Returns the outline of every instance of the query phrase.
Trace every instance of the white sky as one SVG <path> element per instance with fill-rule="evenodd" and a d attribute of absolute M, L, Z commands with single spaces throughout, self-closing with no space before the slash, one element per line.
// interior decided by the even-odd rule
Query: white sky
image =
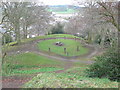
<path fill-rule="evenodd" d="M 73 4 L 73 0 L 39 0 L 39 1 L 44 3 L 46 5 L 69 5 Z"/>
<path fill-rule="evenodd" d="M 88 1 L 86 2 L 95 1 L 102 1 L 100 0 L 39 0 L 37 1 L 42 2 L 46 5 L 70 5 L 77 4 L 75 3 L 76 1 L 83 2 Z M 109 2 L 113 2 L 120 1 L 120 0 L 105 0 L 103 1 Z"/>

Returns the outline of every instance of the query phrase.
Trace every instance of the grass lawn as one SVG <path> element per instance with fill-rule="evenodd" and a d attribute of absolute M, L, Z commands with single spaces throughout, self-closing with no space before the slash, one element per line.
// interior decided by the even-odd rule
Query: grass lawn
<path fill-rule="evenodd" d="M 39 72 L 46 72 L 60 70 L 64 69 L 62 68 L 64 64 L 64 63 L 60 61 L 54 60 L 41 56 L 37 55 L 33 53 L 24 53 L 20 54 L 12 56 L 7 56 L 5 59 L 6 62 L 5 63 L 3 67 L 5 68 L 5 67 L 8 69 L 6 70 L 10 72 L 8 73 L 17 74 L 24 74 L 22 73 L 27 74 Z M 7 69 L 5 69 L 2 71 L 5 72 L 3 71 Z"/>
<path fill-rule="evenodd" d="M 51 51 L 51 52 L 64 56 L 76 56 L 86 54 L 88 51 L 88 49 L 83 47 L 82 46 L 80 43 L 80 42 L 74 40 L 62 39 L 53 39 L 49 40 L 46 40 L 39 43 L 38 44 L 39 49 L 44 51 L 48 51 L 50 47 Z M 53 45 L 57 42 L 59 41 L 61 42 L 65 45 L 61 46 L 59 46 Z M 64 48 L 66 48 L 66 52 L 69 54 L 65 54 L 64 52 Z M 77 47 L 78 45 L 80 50 L 78 51 L 77 52 Z"/>

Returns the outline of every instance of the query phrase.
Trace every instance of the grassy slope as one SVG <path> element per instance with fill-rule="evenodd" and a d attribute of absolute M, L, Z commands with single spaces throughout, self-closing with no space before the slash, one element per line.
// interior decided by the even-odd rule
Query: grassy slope
<path fill-rule="evenodd" d="M 51 52 L 53 52 L 60 55 L 67 56 L 75 56 L 85 54 L 88 52 L 88 49 L 83 47 L 82 46 L 80 43 L 80 42 L 74 40 L 60 39 L 55 39 L 53 40 L 47 40 L 43 41 L 38 44 L 39 49 L 44 51 L 48 51 L 48 48 L 51 48 Z M 53 45 L 57 42 L 59 41 L 61 42 L 65 45 L 63 46 L 59 46 Z M 68 55 L 64 53 L 64 48 L 66 48 L 68 53 Z M 77 46 L 79 46 L 80 50 L 81 51 L 77 51 Z"/>
<path fill-rule="evenodd" d="M 112 82 L 109 80 L 105 78 L 101 79 L 97 78 L 90 78 L 85 76 L 83 72 L 86 68 L 87 67 L 76 67 L 71 69 L 70 69 L 65 73 L 59 73 L 61 74 L 55 73 L 47 73 L 39 74 L 31 80 L 24 85 L 23 87 L 32 88 L 30 87 L 35 88 L 59 88 L 57 87 L 61 88 L 59 87 L 66 88 L 116 88 L 118 87 L 118 83 L 116 82 Z"/>
<path fill-rule="evenodd" d="M 18 64 L 27 65 L 47 65 L 45 64 L 49 65 L 47 64 L 51 65 L 60 64 L 58 63 L 62 64 L 60 63 L 62 62 L 54 60 L 47 58 L 46 57 L 37 55 L 33 53 L 21 53 L 23 54 L 13 55 L 15 56 L 10 56 L 6 57 L 7 61 L 10 62 Z"/>
<path fill-rule="evenodd" d="M 118 88 L 118 82 L 107 80 L 109 79 L 103 78 L 90 78 L 86 76 L 85 71 L 87 67 L 88 69 L 88 65 L 86 64 L 79 63 L 75 63 L 73 68 L 68 69 L 66 72 L 62 73 L 43 73 L 39 74 L 31 80 L 25 84 L 24 83 L 23 87 L 30 88 L 44 88 L 42 87 L 47 88 L 61 88 L 59 87 L 64 88 Z"/>
<path fill-rule="evenodd" d="M 54 60 L 41 56 L 37 55 L 33 53 L 24 53 L 20 54 L 12 56 L 7 56 L 5 59 L 5 60 L 7 64 L 4 65 L 8 65 L 8 63 L 10 67 L 6 67 L 9 69 L 12 68 L 13 71 L 10 73 L 19 73 L 23 74 L 22 73 L 26 74 L 39 72 L 56 71 L 56 70 L 63 69 L 62 66 L 64 65 L 63 62 L 58 61 Z"/>
<path fill-rule="evenodd" d="M 40 74 L 36 77 L 35 77 L 27 83 L 26 84 L 24 87 L 57 87 L 67 87 L 88 88 L 93 87 L 98 88 L 96 87 L 103 88 L 118 87 L 118 83 L 116 82 L 112 82 L 107 79 L 89 78 L 84 76 L 84 71 L 87 65 L 79 63 L 76 62 L 75 65 L 76 67 L 70 69 L 64 73 L 44 73 Z M 63 62 L 60 62 L 56 61 L 40 56 L 36 55 L 32 53 L 25 53 L 27 54 L 22 54 L 14 56 L 10 56 L 6 57 L 7 62 L 6 63 L 6 64 L 10 64 L 15 68 L 14 73 L 18 75 L 20 74 L 22 75 L 27 73 L 31 75 L 33 73 L 37 73 L 47 71 L 54 71 L 59 69 L 63 69 L 61 68 L 63 67 L 58 65 L 63 64 Z M 37 37 L 28 39 L 22 40 L 22 43 L 25 43 L 33 40 L 40 39 L 48 38 L 59 37 L 67 37 L 74 38 L 74 36 L 70 35 L 65 35 L 67 34 L 62 35 L 63 34 L 59 35 L 50 35 Z M 11 49 L 13 49 L 16 47 L 10 46 Z M 41 63 L 39 68 L 38 63 Z M 9 44 L 16 43 L 14 42 L 13 42 Z M 57 66 L 59 67 L 57 68 L 56 68 Z M 25 71 L 20 71 L 23 70 Z"/>
<path fill-rule="evenodd" d="M 80 38 L 78 37 L 73 35 L 67 34 L 53 34 L 51 35 L 47 35 L 47 37 L 60 37 L 73 38 Z"/>

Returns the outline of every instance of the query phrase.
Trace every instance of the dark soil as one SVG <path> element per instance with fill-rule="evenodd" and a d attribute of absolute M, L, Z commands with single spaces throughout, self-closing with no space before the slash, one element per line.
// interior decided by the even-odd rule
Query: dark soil
<path fill-rule="evenodd" d="M 22 84 L 23 85 L 31 79 L 32 79 L 33 76 L 23 76 L 25 77 L 21 76 L 11 76 L 7 77 L 3 76 L 2 79 L 2 88 L 21 88 Z"/>

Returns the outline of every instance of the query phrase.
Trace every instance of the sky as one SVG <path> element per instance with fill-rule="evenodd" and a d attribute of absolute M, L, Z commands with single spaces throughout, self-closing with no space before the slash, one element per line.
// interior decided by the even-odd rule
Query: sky
<path fill-rule="evenodd" d="M 39 0 L 37 1 L 42 2 L 46 5 L 71 5 L 76 4 L 76 1 L 83 2 L 88 1 L 86 2 L 95 1 L 102 1 L 100 0 Z M 109 2 L 120 1 L 120 0 L 105 0 L 103 1 Z"/>
<path fill-rule="evenodd" d="M 73 4 L 73 0 L 39 0 L 39 1 L 44 3 L 46 5 L 69 5 Z"/>

